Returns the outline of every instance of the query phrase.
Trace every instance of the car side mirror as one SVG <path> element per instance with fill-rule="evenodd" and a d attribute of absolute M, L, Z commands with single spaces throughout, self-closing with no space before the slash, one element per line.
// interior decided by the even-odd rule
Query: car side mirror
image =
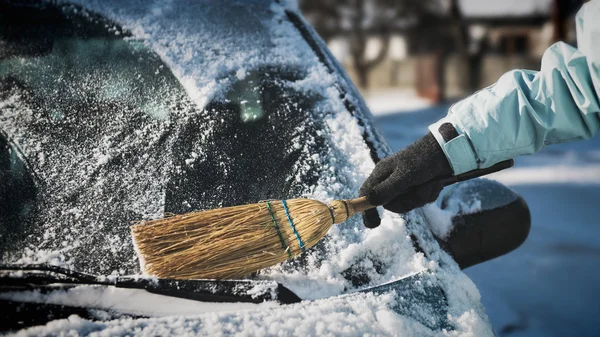
<path fill-rule="evenodd" d="M 530 211 L 524 199 L 518 194 L 509 188 L 498 182 L 485 179 L 475 179 L 454 184 L 446 190 L 441 200 L 441 208 L 455 213 L 452 219 L 453 228 L 446 239 L 442 243 L 462 269 L 487 261 L 505 254 L 519 247 L 526 239 L 530 231 L 531 221 Z"/>

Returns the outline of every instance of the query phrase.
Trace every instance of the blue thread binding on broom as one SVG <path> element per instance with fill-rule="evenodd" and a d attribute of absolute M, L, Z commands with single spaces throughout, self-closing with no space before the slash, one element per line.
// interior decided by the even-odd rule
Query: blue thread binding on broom
<path fill-rule="evenodd" d="M 289 214 L 289 212 L 286 201 L 285 200 L 281 200 L 287 217 L 290 225 L 297 239 L 302 252 L 305 252 L 306 250 L 303 242 L 295 227 Z"/>
<path fill-rule="evenodd" d="M 292 257 L 289 247 L 286 244 L 282 234 L 275 218 L 269 201 L 265 201 L 267 205 L 273 224 L 276 230 L 280 240 L 282 247 L 287 253 L 290 258 Z"/>

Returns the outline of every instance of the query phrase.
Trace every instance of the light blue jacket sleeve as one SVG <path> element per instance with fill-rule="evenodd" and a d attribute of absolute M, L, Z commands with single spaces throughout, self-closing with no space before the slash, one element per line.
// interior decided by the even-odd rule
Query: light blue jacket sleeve
<path fill-rule="evenodd" d="M 561 42 L 553 45 L 543 54 L 540 71 L 516 70 L 506 73 L 494 84 L 453 105 L 446 117 L 429 127 L 444 151 L 455 173 L 458 174 L 478 168 L 486 168 L 498 162 L 518 156 L 535 153 L 546 145 L 580 139 L 589 139 L 599 130 L 600 122 L 600 0 L 594 0 L 585 4 L 576 16 L 578 50 Z M 444 123 L 452 123 L 460 135 L 446 143 L 440 134 L 439 127 Z"/>

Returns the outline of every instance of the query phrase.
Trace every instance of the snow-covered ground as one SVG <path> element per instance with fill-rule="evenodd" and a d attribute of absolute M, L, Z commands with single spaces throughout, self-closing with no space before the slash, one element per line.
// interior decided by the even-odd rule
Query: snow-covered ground
<path fill-rule="evenodd" d="M 596 321 L 600 313 L 600 204 L 600 135 L 591 140 L 551 146 L 534 156 L 517 158 L 515 168 L 490 176 L 509 186 L 525 197 L 532 214 L 532 228 L 528 239 L 520 248 L 504 256 L 466 270 L 481 292 L 483 303 L 494 327 L 500 336 L 600 336 L 600 327 Z M 403 91 L 399 92 L 387 91 L 370 93 L 365 96 L 381 132 L 394 150 L 398 150 L 427 133 L 427 126 L 445 115 L 449 104 L 429 105 L 409 92 Z"/>

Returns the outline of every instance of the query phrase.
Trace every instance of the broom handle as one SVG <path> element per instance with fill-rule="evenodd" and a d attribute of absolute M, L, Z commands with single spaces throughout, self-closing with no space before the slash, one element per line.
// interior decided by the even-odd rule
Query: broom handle
<path fill-rule="evenodd" d="M 448 186 L 458 182 L 464 181 L 479 177 L 506 169 L 511 167 L 515 164 L 513 159 L 509 159 L 498 163 L 490 167 L 481 169 L 477 169 L 454 176 L 438 179 L 436 180 L 445 186 Z M 365 197 L 360 197 L 350 200 L 349 200 L 355 213 L 363 212 L 376 206 L 370 204 Z M 410 193 L 419 187 L 413 187 L 400 194 Z"/>

